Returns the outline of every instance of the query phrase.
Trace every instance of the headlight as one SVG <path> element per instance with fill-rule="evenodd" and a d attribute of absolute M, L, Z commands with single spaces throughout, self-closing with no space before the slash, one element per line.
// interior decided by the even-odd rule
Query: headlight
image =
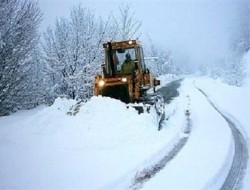
<path fill-rule="evenodd" d="M 105 85 L 105 81 L 104 80 L 100 80 L 98 83 L 98 85 L 99 87 L 103 87 Z"/>
<path fill-rule="evenodd" d="M 127 78 L 122 78 L 121 81 L 125 83 L 126 81 L 127 83 Z"/>

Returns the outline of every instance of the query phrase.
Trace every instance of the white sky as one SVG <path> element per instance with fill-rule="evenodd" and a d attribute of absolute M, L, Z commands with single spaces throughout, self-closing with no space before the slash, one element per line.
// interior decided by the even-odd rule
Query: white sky
<path fill-rule="evenodd" d="M 53 26 L 56 17 L 67 16 L 69 13 L 72 6 L 80 4 L 84 7 L 89 8 L 95 12 L 97 16 L 105 16 L 112 12 L 115 14 L 119 14 L 119 6 L 123 4 L 128 4 L 131 6 L 131 10 L 135 12 L 135 16 L 142 21 L 142 40 L 145 41 L 149 35 L 155 42 L 157 42 L 171 50 L 175 56 L 179 61 L 188 60 L 192 61 L 193 64 L 198 64 L 201 62 L 213 62 L 227 54 L 228 40 L 232 37 L 231 34 L 237 27 L 236 22 L 237 18 L 236 15 L 240 0 L 157 0 L 75 0 L 39 0 L 41 9 L 44 14 L 44 20 L 41 27 L 43 32 L 49 24 Z"/>

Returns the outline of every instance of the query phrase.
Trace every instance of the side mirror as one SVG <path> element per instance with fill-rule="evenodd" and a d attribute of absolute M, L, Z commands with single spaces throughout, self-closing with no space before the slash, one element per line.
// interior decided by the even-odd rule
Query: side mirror
<path fill-rule="evenodd" d="M 156 86 L 160 85 L 160 80 L 158 80 L 154 78 L 154 86 Z"/>

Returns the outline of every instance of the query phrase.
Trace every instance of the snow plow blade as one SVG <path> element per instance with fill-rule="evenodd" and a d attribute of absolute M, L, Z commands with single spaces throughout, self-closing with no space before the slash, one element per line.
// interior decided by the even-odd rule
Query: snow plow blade
<path fill-rule="evenodd" d="M 155 111 L 157 116 L 158 127 L 158 131 L 160 131 L 162 128 L 164 123 L 165 115 L 165 104 L 163 96 L 159 93 L 153 93 L 155 94 L 150 94 L 142 100 L 140 100 L 144 103 L 140 104 L 128 104 L 128 107 L 132 107 L 137 110 L 139 114 L 147 112 L 149 113 L 153 111 Z"/>

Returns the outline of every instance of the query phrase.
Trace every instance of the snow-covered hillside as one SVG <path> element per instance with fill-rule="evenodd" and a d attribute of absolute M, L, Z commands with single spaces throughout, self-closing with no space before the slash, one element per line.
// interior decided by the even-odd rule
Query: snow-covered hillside
<path fill-rule="evenodd" d="M 136 177 L 155 164 L 171 151 L 181 138 L 187 138 L 187 142 L 177 155 L 159 172 L 151 179 L 143 184 L 142 189 L 218 189 L 222 184 L 230 168 L 234 151 L 233 141 L 231 133 L 227 123 L 209 103 L 206 98 L 197 88 L 202 89 L 219 109 L 233 119 L 249 142 L 250 129 L 248 123 L 250 107 L 250 88 L 244 87 L 234 87 L 224 84 L 218 80 L 213 80 L 206 77 L 188 77 L 182 81 L 179 91 L 180 95 L 173 100 L 166 108 L 166 120 L 162 131 L 157 131 L 157 118 L 154 112 L 139 114 L 132 108 L 127 109 L 126 105 L 117 100 L 101 97 L 92 97 L 90 101 L 81 105 L 79 112 L 74 116 L 67 114 L 76 103 L 76 101 L 58 98 L 51 107 L 41 107 L 27 111 L 20 111 L 12 115 L 0 118 L 0 189 L 110 189 L 129 189 L 133 184 Z M 190 110 L 191 128 L 190 133 L 185 133 L 184 129 L 187 123 L 185 115 L 186 110 Z M 250 189 L 250 172 L 248 169 L 244 182 L 243 189 Z"/>

